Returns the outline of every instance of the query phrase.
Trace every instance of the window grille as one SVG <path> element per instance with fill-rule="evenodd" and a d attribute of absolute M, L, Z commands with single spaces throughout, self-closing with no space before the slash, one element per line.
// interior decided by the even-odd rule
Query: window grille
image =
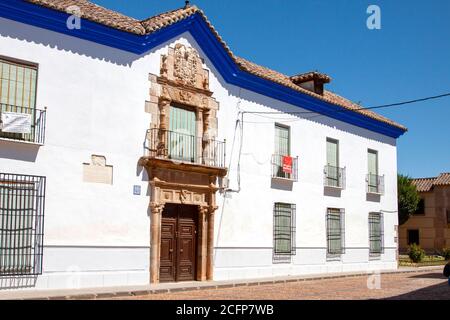
<path fill-rule="evenodd" d="M 295 225 L 296 206 L 293 204 L 275 203 L 274 208 L 274 255 L 296 255 L 295 238 Z"/>
<path fill-rule="evenodd" d="M 340 255 L 345 253 L 345 220 L 344 209 L 337 209 L 329 208 L 327 212 L 327 251 L 328 255 Z"/>
<path fill-rule="evenodd" d="M 371 255 L 378 255 L 384 253 L 384 222 L 382 213 L 369 213 L 369 239 L 370 247 L 369 245 L 370 250 L 369 251 Z"/>
<path fill-rule="evenodd" d="M 37 275 L 42 273 L 43 241 L 44 208 L 45 196 L 45 177 L 0 173 L 0 276 L 23 275 Z"/>

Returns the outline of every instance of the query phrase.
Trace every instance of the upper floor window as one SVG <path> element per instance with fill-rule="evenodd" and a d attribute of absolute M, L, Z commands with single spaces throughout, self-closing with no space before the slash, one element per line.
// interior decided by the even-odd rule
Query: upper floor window
<path fill-rule="evenodd" d="M 419 201 L 416 212 L 413 214 L 418 215 L 424 215 L 425 213 L 425 199 L 421 198 Z"/>
<path fill-rule="evenodd" d="M 275 152 L 277 155 L 288 156 L 290 155 L 290 129 L 289 127 L 276 124 L 275 127 Z"/>
<path fill-rule="evenodd" d="M 45 110 L 40 110 L 36 109 L 37 68 L 36 64 L 0 57 L 0 137 L 10 139 L 43 144 L 45 137 Z"/>
<path fill-rule="evenodd" d="M 340 168 L 339 159 L 339 141 L 331 138 L 327 138 L 326 143 L 326 165 L 324 169 L 325 179 L 325 186 L 329 187 L 344 188 L 345 172 L 344 168 Z"/>
<path fill-rule="evenodd" d="M 384 191 L 384 177 L 379 174 L 379 168 L 378 151 L 370 149 L 368 149 L 367 158 L 368 156 L 368 165 L 367 186 L 367 193 L 382 194 Z"/>
<path fill-rule="evenodd" d="M 0 87 L 0 103 L 3 105 L 7 105 L 11 107 L 14 112 L 13 107 L 17 107 L 34 108 L 36 100 L 37 74 L 37 65 L 7 59 L 0 57 L 0 74 L 1 78 Z"/>
<path fill-rule="evenodd" d="M 168 148 L 169 158 L 179 160 L 186 160 L 190 162 L 196 162 L 198 148 L 197 143 L 202 143 L 197 137 L 196 116 L 194 111 L 176 106 L 170 106 L 168 142 Z"/>
<path fill-rule="evenodd" d="M 290 128 L 279 124 L 275 124 L 275 151 L 272 157 L 272 178 L 280 178 L 287 179 L 295 181 L 297 180 L 297 163 L 298 159 L 291 156 L 290 149 Z"/>

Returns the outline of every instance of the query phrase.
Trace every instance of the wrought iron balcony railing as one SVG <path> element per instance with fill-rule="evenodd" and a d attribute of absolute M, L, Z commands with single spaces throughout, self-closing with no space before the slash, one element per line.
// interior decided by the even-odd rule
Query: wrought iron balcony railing
<path fill-rule="evenodd" d="M 225 141 L 220 141 L 198 137 L 188 134 L 180 133 L 172 131 L 154 128 L 147 130 L 147 137 L 145 147 L 148 151 L 150 157 L 165 159 L 222 168 L 226 168 L 225 159 L 226 155 L 225 146 Z"/>
<path fill-rule="evenodd" d="M 338 167 L 327 165 L 324 168 L 324 185 L 327 187 L 345 189 L 346 170 L 347 169 Z"/>
<path fill-rule="evenodd" d="M 274 154 L 272 156 L 272 178 L 285 179 L 290 180 L 295 182 L 298 181 L 298 157 L 293 157 L 284 155 Z"/>
<path fill-rule="evenodd" d="M 46 110 L 41 110 L 34 108 L 23 107 L 4 104 L 0 104 L 0 138 L 27 142 L 39 144 L 44 144 L 45 139 Z"/>
<path fill-rule="evenodd" d="M 367 174 L 366 178 L 367 188 L 367 193 L 383 195 L 384 193 L 384 174 L 383 176 L 372 174 Z"/>

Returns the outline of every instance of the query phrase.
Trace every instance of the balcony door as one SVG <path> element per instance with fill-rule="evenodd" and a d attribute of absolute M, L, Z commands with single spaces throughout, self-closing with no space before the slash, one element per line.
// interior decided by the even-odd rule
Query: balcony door
<path fill-rule="evenodd" d="M 369 149 L 368 152 L 368 191 L 371 192 L 377 193 L 379 192 L 378 187 L 379 184 L 378 179 L 378 152 L 374 150 Z"/>
<path fill-rule="evenodd" d="M 36 117 L 35 110 L 36 97 L 37 75 L 37 65 L 0 57 L 0 120 L 4 122 L 0 128 L 0 137 L 22 140 L 34 140 L 30 137 L 34 135 L 33 126 Z M 31 126 L 28 133 L 17 133 L 17 131 L 5 129 L 2 133 L 2 128 L 11 126 L 6 117 L 7 116 L 13 121 L 22 115 L 26 115 L 31 118 Z"/>
<path fill-rule="evenodd" d="M 169 121 L 168 144 L 168 148 L 169 158 L 177 160 L 186 161 L 195 163 L 197 150 L 197 140 L 196 117 L 195 112 L 187 109 L 175 106 L 170 107 Z"/>
<path fill-rule="evenodd" d="M 274 164 L 276 167 L 276 177 L 281 178 L 290 178 L 290 173 L 283 172 L 283 157 L 290 156 L 290 131 L 289 127 L 277 124 L 275 126 L 275 151 Z"/>
<path fill-rule="evenodd" d="M 326 150 L 327 162 L 327 185 L 333 187 L 337 187 L 340 185 L 339 182 L 339 145 L 338 141 L 333 139 L 327 138 L 327 146 Z"/>

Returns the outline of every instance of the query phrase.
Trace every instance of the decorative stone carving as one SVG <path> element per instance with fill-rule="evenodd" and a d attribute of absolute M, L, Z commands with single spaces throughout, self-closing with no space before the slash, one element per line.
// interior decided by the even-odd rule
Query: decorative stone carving
<path fill-rule="evenodd" d="M 174 67 L 174 76 L 176 80 L 183 84 L 188 85 L 195 87 L 196 85 L 196 77 L 199 64 L 201 65 L 201 60 L 196 50 L 192 48 L 188 48 L 181 44 L 177 44 L 175 47 L 174 56 L 175 56 Z"/>
<path fill-rule="evenodd" d="M 91 155 L 91 163 L 83 163 L 83 181 L 92 183 L 113 184 L 113 166 L 106 164 L 106 157 L 97 155 Z"/>

